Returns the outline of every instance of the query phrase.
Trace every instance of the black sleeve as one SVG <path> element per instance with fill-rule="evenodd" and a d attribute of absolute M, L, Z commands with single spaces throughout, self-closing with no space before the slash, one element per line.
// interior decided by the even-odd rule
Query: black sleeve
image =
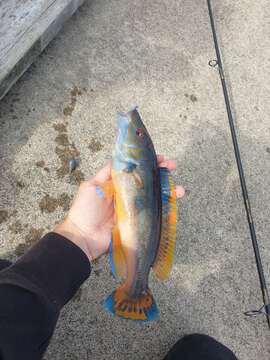
<path fill-rule="evenodd" d="M 72 297 L 90 274 L 90 263 L 83 251 L 69 240 L 55 233 L 48 233 L 24 255 L 12 265 L 0 272 L 0 360 L 31 360 L 41 359 L 52 335 L 61 309 Z"/>

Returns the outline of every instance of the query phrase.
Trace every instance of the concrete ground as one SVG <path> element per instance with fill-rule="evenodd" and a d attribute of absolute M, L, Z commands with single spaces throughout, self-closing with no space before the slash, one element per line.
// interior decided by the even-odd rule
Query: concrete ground
<path fill-rule="evenodd" d="M 157 301 L 161 316 L 159 321 L 143 325 L 122 321 L 109 315 L 102 309 L 102 302 L 117 284 L 110 274 L 108 261 L 105 257 L 93 265 L 92 275 L 77 295 L 63 310 L 54 336 L 45 358 L 52 360 L 73 359 L 161 359 L 176 340 L 185 333 L 202 332 L 214 336 L 235 351 L 240 360 L 269 359 L 270 353 L 269 340 L 270 334 L 263 317 L 249 319 L 244 316 L 243 311 L 258 308 L 262 301 L 240 190 L 218 73 L 208 66 L 208 61 L 215 57 L 206 4 L 200 0 L 151 0 L 147 1 L 115 0 L 88 0 L 80 9 L 24 76 L 13 88 L 0 104 L 0 149 L 1 159 L 0 194 L 1 198 L 0 225 L 0 256 L 14 259 L 63 217 L 80 180 L 93 174 L 110 156 L 116 134 L 115 117 L 116 110 L 126 110 L 137 103 L 158 151 L 179 161 L 174 180 L 187 188 L 187 196 L 178 203 L 180 216 L 174 268 L 170 279 L 162 284 L 151 277 L 150 285 Z M 270 195 L 270 128 L 269 124 L 270 28 L 270 9 L 268 1 L 261 0 L 259 4 L 251 0 L 236 1 L 213 1 L 226 69 L 231 89 L 242 154 L 266 275 L 270 279 L 269 211 Z M 73 157 L 79 159 L 81 165 L 72 177 L 67 174 L 66 161 Z"/>

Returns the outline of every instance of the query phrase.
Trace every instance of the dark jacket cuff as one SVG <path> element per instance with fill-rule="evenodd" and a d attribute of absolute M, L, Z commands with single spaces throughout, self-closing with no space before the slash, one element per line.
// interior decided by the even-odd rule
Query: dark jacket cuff
<path fill-rule="evenodd" d="M 90 263 L 84 252 L 75 244 L 66 238 L 53 232 L 47 234 L 26 253 L 21 257 L 11 266 L 0 273 L 0 283 L 11 284 L 22 287 L 31 291 L 37 292 L 55 305 L 60 308 L 71 299 L 83 282 L 89 277 L 91 269 Z"/>

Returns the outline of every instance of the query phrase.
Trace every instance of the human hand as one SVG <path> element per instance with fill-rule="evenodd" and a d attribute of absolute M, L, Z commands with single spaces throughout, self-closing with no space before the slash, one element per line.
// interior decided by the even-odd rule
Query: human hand
<path fill-rule="evenodd" d="M 66 217 L 63 222 L 55 227 L 54 231 L 59 234 L 64 236 L 73 242 L 83 250 L 88 257 L 90 261 L 99 257 L 107 251 L 111 239 L 111 235 L 114 225 L 114 207 L 112 198 L 102 198 L 97 194 L 96 187 L 105 183 L 111 179 L 111 161 L 106 166 L 99 171 L 94 177 L 87 181 L 82 182 L 80 186 L 77 194 Z M 176 162 L 172 160 L 166 160 L 160 154 L 158 161 L 160 167 L 166 167 L 171 170 L 176 169 Z M 185 190 L 180 186 L 176 186 L 176 195 L 179 198 L 184 196 Z"/>

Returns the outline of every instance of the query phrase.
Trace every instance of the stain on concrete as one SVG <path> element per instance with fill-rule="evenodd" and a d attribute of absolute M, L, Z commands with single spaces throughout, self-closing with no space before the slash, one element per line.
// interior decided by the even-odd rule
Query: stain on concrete
<path fill-rule="evenodd" d="M 4 223 L 8 219 L 9 215 L 7 210 L 0 210 L 0 224 Z"/>
<path fill-rule="evenodd" d="M 23 229 L 23 227 L 20 221 L 18 220 L 17 220 L 8 227 L 10 228 L 8 228 L 11 233 L 16 235 L 22 233 Z"/>
<path fill-rule="evenodd" d="M 26 242 L 27 242 L 32 245 L 34 243 L 39 240 L 42 236 L 44 232 L 44 229 L 42 228 L 37 228 L 31 227 L 28 233 L 25 237 Z"/>
<path fill-rule="evenodd" d="M 67 193 L 62 193 L 58 199 L 58 206 L 61 206 L 64 211 L 68 211 L 70 206 L 71 198 Z"/>
<path fill-rule="evenodd" d="M 267 153 L 270 153 L 270 147 L 267 147 L 266 150 Z"/>
<path fill-rule="evenodd" d="M 76 86 L 74 86 L 70 93 L 71 95 L 71 97 L 76 97 L 78 94 L 79 96 L 82 95 L 82 91 Z"/>
<path fill-rule="evenodd" d="M 53 125 L 54 129 L 58 132 L 58 134 L 55 139 L 57 145 L 55 149 L 55 153 L 56 153 L 61 163 L 60 167 L 56 170 L 58 178 L 63 178 L 64 176 L 69 174 L 69 160 L 72 159 L 80 160 L 80 153 L 73 142 L 71 143 L 68 137 L 67 129 L 66 124 L 61 123 Z M 74 179 L 77 184 L 84 180 L 84 175 L 80 169 L 76 168 L 70 176 Z"/>
<path fill-rule="evenodd" d="M 21 256 L 36 242 L 41 238 L 44 232 L 44 230 L 43 228 L 39 228 L 37 229 L 33 227 L 31 227 L 28 233 L 25 237 L 25 242 L 18 245 L 14 251 L 17 256 Z"/>
<path fill-rule="evenodd" d="M 74 105 L 72 104 L 74 106 L 71 106 L 71 105 L 64 108 L 63 110 L 63 114 L 66 116 L 71 116 L 75 107 L 75 103 Z"/>
<path fill-rule="evenodd" d="M 193 94 L 190 95 L 186 93 L 185 92 L 184 96 L 189 99 L 192 101 L 190 102 L 194 102 L 193 103 L 198 101 L 198 100 L 197 96 Z"/>
<path fill-rule="evenodd" d="M 94 265 L 98 265 L 99 261 L 99 258 L 97 258 L 92 260 L 91 259 L 91 264 Z"/>
<path fill-rule="evenodd" d="M 39 207 L 41 211 L 41 212 L 52 213 L 59 207 L 62 207 L 63 210 L 66 211 L 69 209 L 70 202 L 71 200 L 70 196 L 66 193 L 62 193 L 58 198 L 53 197 L 48 194 L 47 194 L 43 197 L 39 203 Z"/>
<path fill-rule="evenodd" d="M 41 200 L 39 203 L 39 207 L 41 211 L 41 212 L 45 212 L 50 213 L 54 212 L 58 206 L 57 199 L 53 197 L 49 196 L 51 195 L 46 194 Z"/>
<path fill-rule="evenodd" d="M 90 143 L 88 147 L 89 147 L 89 149 L 93 152 L 97 152 L 101 150 L 104 146 L 105 145 L 102 145 L 100 141 L 99 141 L 94 138 L 92 138 Z"/>
<path fill-rule="evenodd" d="M 74 172 L 73 170 L 72 177 L 75 181 L 75 183 L 79 184 L 83 181 L 85 180 L 85 176 L 81 170 L 76 169 Z"/>
<path fill-rule="evenodd" d="M 67 134 L 65 133 L 61 133 L 55 138 L 55 142 L 59 145 L 64 146 L 68 146 L 70 145 Z"/>
<path fill-rule="evenodd" d="M 62 133 L 63 132 L 67 132 L 67 125 L 64 123 L 59 123 L 57 124 L 53 124 L 53 128 L 58 132 Z"/>
<path fill-rule="evenodd" d="M 77 100 L 77 96 L 78 96 L 82 95 L 82 91 L 76 86 L 74 86 L 70 93 L 70 101 L 69 105 L 64 108 L 63 110 L 63 114 L 66 116 L 72 116 L 72 114 L 75 108 Z"/>
<path fill-rule="evenodd" d="M 25 188 L 25 186 L 26 186 L 24 182 L 20 180 L 16 180 L 16 186 L 21 189 Z"/>
<path fill-rule="evenodd" d="M 37 167 L 44 167 L 45 165 L 45 161 L 43 160 L 39 160 L 41 161 L 37 161 L 36 164 Z"/>
<path fill-rule="evenodd" d="M 193 94 L 191 94 L 190 97 L 190 99 L 193 103 L 198 101 L 198 98 Z"/>
<path fill-rule="evenodd" d="M 42 168 L 47 172 L 49 172 L 50 171 L 48 167 L 45 166 L 45 161 L 43 160 L 38 161 L 36 162 L 36 166 Z"/>
<path fill-rule="evenodd" d="M 66 175 L 69 174 L 69 167 L 68 163 L 70 159 L 78 159 L 80 154 L 79 152 L 73 143 L 69 143 L 69 145 L 67 146 L 61 147 L 63 146 L 58 146 L 55 148 L 55 152 L 59 158 L 61 163 L 61 165 L 57 170 L 57 174 L 59 178 L 61 178 Z M 73 176 L 78 170 L 76 169 L 73 173 Z"/>
<path fill-rule="evenodd" d="M 94 269 L 94 274 L 98 277 L 101 275 L 102 271 L 101 269 L 96 269 L 95 271 Z"/>

